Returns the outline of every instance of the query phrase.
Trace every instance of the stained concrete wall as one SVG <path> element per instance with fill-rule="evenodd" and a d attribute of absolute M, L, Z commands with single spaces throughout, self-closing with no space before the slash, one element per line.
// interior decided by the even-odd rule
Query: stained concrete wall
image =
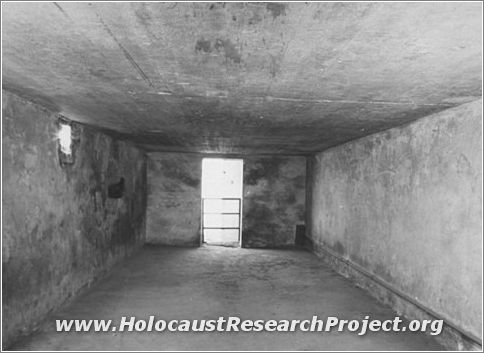
<path fill-rule="evenodd" d="M 305 196 L 305 176 L 306 170 L 305 157 L 244 157 L 244 186 L 242 243 L 244 247 L 276 247 L 294 244 L 296 224 L 304 224 Z M 148 159 L 148 197 L 146 242 L 153 244 L 184 246 L 200 246 L 201 192 L 201 174 L 202 156 L 198 155 L 178 153 L 150 153 Z"/>
<path fill-rule="evenodd" d="M 75 164 L 60 167 L 58 156 L 56 117 L 55 113 L 3 90 L 3 129 L 2 134 L 3 182 L 2 214 L 3 218 L 2 259 L 3 263 L 2 274 L 3 313 L 2 328 L 3 342 L 6 347 L 21 334 L 29 332 L 47 313 L 54 309 L 105 273 L 113 264 L 131 254 L 135 249 L 143 244 L 145 221 L 146 195 L 146 161 L 144 153 L 128 144 L 116 141 L 106 135 L 78 125 L 73 126 L 78 139 L 75 154 Z M 121 199 L 107 198 L 107 188 L 110 183 L 119 181 L 120 176 L 125 178 L 125 194 Z"/>
<path fill-rule="evenodd" d="M 173 153 L 149 153 L 148 158 L 148 197 L 146 242 L 151 244 L 181 246 L 200 246 L 201 194 L 201 170 L 202 158 L 196 155 Z"/>
<path fill-rule="evenodd" d="M 482 100 L 467 104 L 427 117 L 407 126 L 372 135 L 319 153 L 311 160 L 309 184 L 313 196 L 309 200 L 310 211 L 308 235 L 318 253 L 326 255 L 325 249 L 359 266 L 456 325 L 462 329 L 480 338 L 482 323 L 482 279 L 482 144 Z"/>
<path fill-rule="evenodd" d="M 306 161 L 304 157 L 270 157 L 252 157 L 244 158 L 244 180 L 243 229 L 242 238 L 244 247 L 279 247 L 295 244 L 296 225 L 305 223 L 305 193 Z"/>

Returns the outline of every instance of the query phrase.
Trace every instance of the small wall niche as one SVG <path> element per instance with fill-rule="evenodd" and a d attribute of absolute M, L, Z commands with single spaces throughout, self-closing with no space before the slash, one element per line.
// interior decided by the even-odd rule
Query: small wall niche
<path fill-rule="evenodd" d="M 123 177 L 121 177 L 119 181 L 108 185 L 108 197 L 117 199 L 118 198 L 122 198 L 124 194 L 125 186 L 125 181 Z"/>

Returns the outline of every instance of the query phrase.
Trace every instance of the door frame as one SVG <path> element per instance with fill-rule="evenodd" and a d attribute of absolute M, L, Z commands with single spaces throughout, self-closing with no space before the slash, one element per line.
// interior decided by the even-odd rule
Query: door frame
<path fill-rule="evenodd" d="M 243 214 L 243 205 L 244 183 L 244 159 L 240 158 L 212 157 L 203 157 L 202 160 L 201 186 L 200 190 L 201 194 L 200 200 L 201 206 L 201 211 L 200 218 L 201 216 L 200 225 L 200 246 L 204 244 L 204 228 L 206 229 L 204 226 L 204 199 L 228 199 L 239 200 L 239 223 L 238 230 L 239 228 L 238 241 L 238 247 L 242 247 L 242 236 Z M 241 183 L 240 198 L 203 198 L 203 161 L 206 159 L 232 160 L 237 160 L 241 162 L 242 166 L 241 175 Z"/>

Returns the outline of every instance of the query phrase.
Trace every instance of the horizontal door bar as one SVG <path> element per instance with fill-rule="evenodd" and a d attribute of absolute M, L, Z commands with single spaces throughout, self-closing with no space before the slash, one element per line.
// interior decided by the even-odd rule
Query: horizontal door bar
<path fill-rule="evenodd" d="M 240 229 L 240 227 L 203 227 L 203 229 Z"/>

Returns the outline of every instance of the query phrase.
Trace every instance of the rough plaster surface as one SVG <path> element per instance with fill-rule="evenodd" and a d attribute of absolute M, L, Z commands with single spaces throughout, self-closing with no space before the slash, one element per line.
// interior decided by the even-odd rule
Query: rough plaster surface
<path fill-rule="evenodd" d="M 290 245 L 294 245 L 297 224 L 304 224 L 305 216 L 305 193 L 306 159 L 302 157 L 254 157 L 244 158 L 244 188 L 242 246 L 247 247 L 276 247 Z"/>
<path fill-rule="evenodd" d="M 2 133 L 3 183 L 2 213 L 3 219 L 2 256 L 2 289 L 3 309 L 2 332 L 4 346 L 8 346 L 18 336 L 29 331 L 48 313 L 95 279 L 103 275 L 113 264 L 129 255 L 143 243 L 145 219 L 146 165 L 144 154 L 128 144 L 115 141 L 110 137 L 81 126 L 75 125 L 76 134 L 80 139 L 77 143 L 75 164 L 61 168 L 58 159 L 55 114 L 50 111 L 3 90 L 3 129 Z M 125 178 L 125 195 L 119 199 L 107 199 L 107 184 L 118 181 L 121 176 Z"/>
<path fill-rule="evenodd" d="M 305 207 L 305 184 L 306 166 L 304 157 L 244 157 L 243 218 L 242 247 L 276 247 L 294 244 L 296 224 L 303 224 Z M 146 242 L 154 244 L 192 246 L 200 246 L 201 192 L 201 168 L 203 156 L 183 153 L 150 153 L 148 159 L 148 197 Z"/>
<path fill-rule="evenodd" d="M 402 124 L 482 96 L 482 4 L 475 2 L 374 2 L 360 3 L 302 2 L 279 3 L 245 2 L 194 3 L 130 2 L 11 2 L 2 4 L 3 84 L 33 99 L 42 100 L 72 119 L 113 130 L 152 150 L 232 153 L 301 154 L 318 151 L 378 131 Z"/>
<path fill-rule="evenodd" d="M 193 155 L 173 153 L 149 153 L 148 158 L 148 196 L 146 242 L 153 244 L 184 246 L 200 246 L 201 196 L 201 173 L 202 157 Z"/>
<path fill-rule="evenodd" d="M 328 248 L 342 257 L 354 262 L 477 337 L 481 337 L 482 287 L 482 171 L 482 99 L 430 116 L 404 127 L 369 136 L 319 153 L 311 160 L 310 175 L 311 198 L 308 234 L 314 245 Z"/>

